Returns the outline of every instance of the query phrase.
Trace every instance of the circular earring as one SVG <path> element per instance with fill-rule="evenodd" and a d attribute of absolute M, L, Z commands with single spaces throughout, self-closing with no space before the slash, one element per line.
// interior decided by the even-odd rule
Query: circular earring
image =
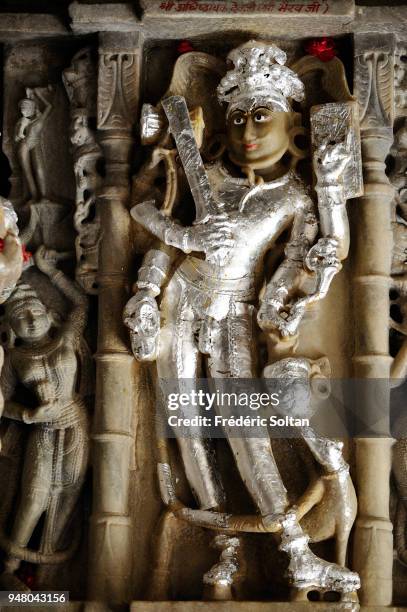
<path fill-rule="evenodd" d="M 204 154 L 205 159 L 210 162 L 215 161 L 223 156 L 226 149 L 226 134 L 219 133 L 211 137 L 205 147 Z"/>
<path fill-rule="evenodd" d="M 309 154 L 309 131 L 305 128 L 301 126 L 294 126 L 289 133 L 289 141 L 288 150 L 293 156 L 297 161 L 306 158 Z M 305 141 L 305 145 L 304 148 L 301 148 L 297 145 L 296 140 L 301 135 Z"/>

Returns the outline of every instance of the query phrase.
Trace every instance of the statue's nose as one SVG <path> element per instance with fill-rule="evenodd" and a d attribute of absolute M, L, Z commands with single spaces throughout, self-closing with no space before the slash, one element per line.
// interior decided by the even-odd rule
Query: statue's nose
<path fill-rule="evenodd" d="M 246 125 L 243 136 L 243 142 L 248 143 L 252 142 L 255 138 L 256 136 L 254 126 L 251 117 L 248 117 L 247 120 Z"/>

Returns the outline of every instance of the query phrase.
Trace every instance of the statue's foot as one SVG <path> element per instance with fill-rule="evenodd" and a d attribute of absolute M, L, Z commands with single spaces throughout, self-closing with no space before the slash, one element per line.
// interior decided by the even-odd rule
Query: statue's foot
<path fill-rule="evenodd" d="M 230 600 L 234 599 L 233 587 L 238 577 L 240 568 L 238 555 L 240 544 L 239 538 L 231 537 L 224 534 L 220 534 L 215 537 L 212 545 L 216 548 L 222 551 L 220 557 L 220 561 L 213 566 L 209 571 L 205 573 L 203 578 L 204 586 L 204 598 L 208 600 Z"/>
<path fill-rule="evenodd" d="M 311 600 L 314 603 L 327 601 L 325 598 L 326 591 L 318 590 L 314 588 L 300 589 L 292 588 L 290 592 L 290 602 L 305 602 L 309 605 Z M 333 600 L 341 603 L 340 609 L 350 612 L 360 612 L 360 606 L 358 596 L 356 591 L 339 594 L 339 600 Z M 311 599 L 308 594 L 313 594 Z M 319 592 L 319 597 L 315 597 Z M 331 600 L 331 606 L 333 605 L 333 601 Z"/>
<path fill-rule="evenodd" d="M 352 593 L 360 588 L 360 579 L 357 573 L 333 563 L 323 560 L 318 557 L 309 549 L 298 552 L 298 557 L 292 557 L 290 563 L 287 573 L 291 586 L 298 590 L 312 590 L 324 592 L 329 591 L 340 593 Z"/>
<path fill-rule="evenodd" d="M 13 573 L 5 571 L 0 576 L 0 587 L 2 590 L 13 591 L 27 592 L 27 593 L 31 592 L 30 588 L 23 582 Z"/>

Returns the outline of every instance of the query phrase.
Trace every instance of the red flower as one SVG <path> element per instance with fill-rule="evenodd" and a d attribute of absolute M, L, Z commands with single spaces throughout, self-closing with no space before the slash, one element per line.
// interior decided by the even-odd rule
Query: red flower
<path fill-rule="evenodd" d="M 179 55 L 184 54 L 190 52 L 194 50 L 193 47 L 189 41 L 185 40 L 183 40 L 178 44 L 177 51 Z"/>
<path fill-rule="evenodd" d="M 313 55 L 317 57 L 323 62 L 329 61 L 336 56 L 337 52 L 335 48 L 335 44 L 333 38 L 324 37 L 317 39 L 312 39 L 306 44 L 305 49 L 308 54 Z"/>
<path fill-rule="evenodd" d="M 32 256 L 32 253 L 26 250 L 26 246 L 24 245 L 22 245 L 22 249 L 23 261 L 25 263 L 27 263 Z"/>

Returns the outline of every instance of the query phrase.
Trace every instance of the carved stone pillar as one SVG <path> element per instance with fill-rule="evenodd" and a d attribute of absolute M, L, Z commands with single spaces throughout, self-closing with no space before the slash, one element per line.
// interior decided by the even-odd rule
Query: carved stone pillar
<path fill-rule="evenodd" d="M 389 401 L 390 397 L 389 380 L 391 360 L 389 353 L 389 289 L 392 254 L 391 205 L 394 191 L 385 173 L 385 160 L 393 140 L 393 72 L 395 41 L 392 34 L 358 34 L 355 38 L 355 92 L 360 105 L 361 134 L 365 192 L 356 205 L 357 209 L 354 291 L 355 333 L 354 376 L 366 382 L 361 388 L 357 409 L 362 419 L 371 421 L 377 409 L 381 437 L 361 438 L 356 441 L 356 473 L 358 494 L 359 514 L 356 524 L 354 548 L 354 566 L 361 576 L 362 587 L 360 593 L 361 602 L 365 605 L 390 605 L 392 598 L 393 536 L 389 513 L 391 454 L 392 441 L 388 432 Z"/>
<path fill-rule="evenodd" d="M 132 129 L 137 117 L 140 75 L 141 41 L 139 33 L 119 33 L 100 34 L 98 88 L 98 131 L 105 158 L 106 174 L 98 200 L 101 222 L 101 235 L 98 282 L 99 288 L 99 320 L 97 360 L 97 382 L 93 437 L 93 474 L 94 482 L 89 571 L 89 598 L 119 603 L 131 600 L 131 565 L 132 527 L 129 515 L 129 477 L 134 458 L 133 423 L 133 358 L 128 349 L 127 338 L 120 316 L 126 299 L 125 288 L 128 277 L 130 249 L 130 216 L 127 208 L 130 192 L 130 180 L 129 163 L 133 141 Z"/>

